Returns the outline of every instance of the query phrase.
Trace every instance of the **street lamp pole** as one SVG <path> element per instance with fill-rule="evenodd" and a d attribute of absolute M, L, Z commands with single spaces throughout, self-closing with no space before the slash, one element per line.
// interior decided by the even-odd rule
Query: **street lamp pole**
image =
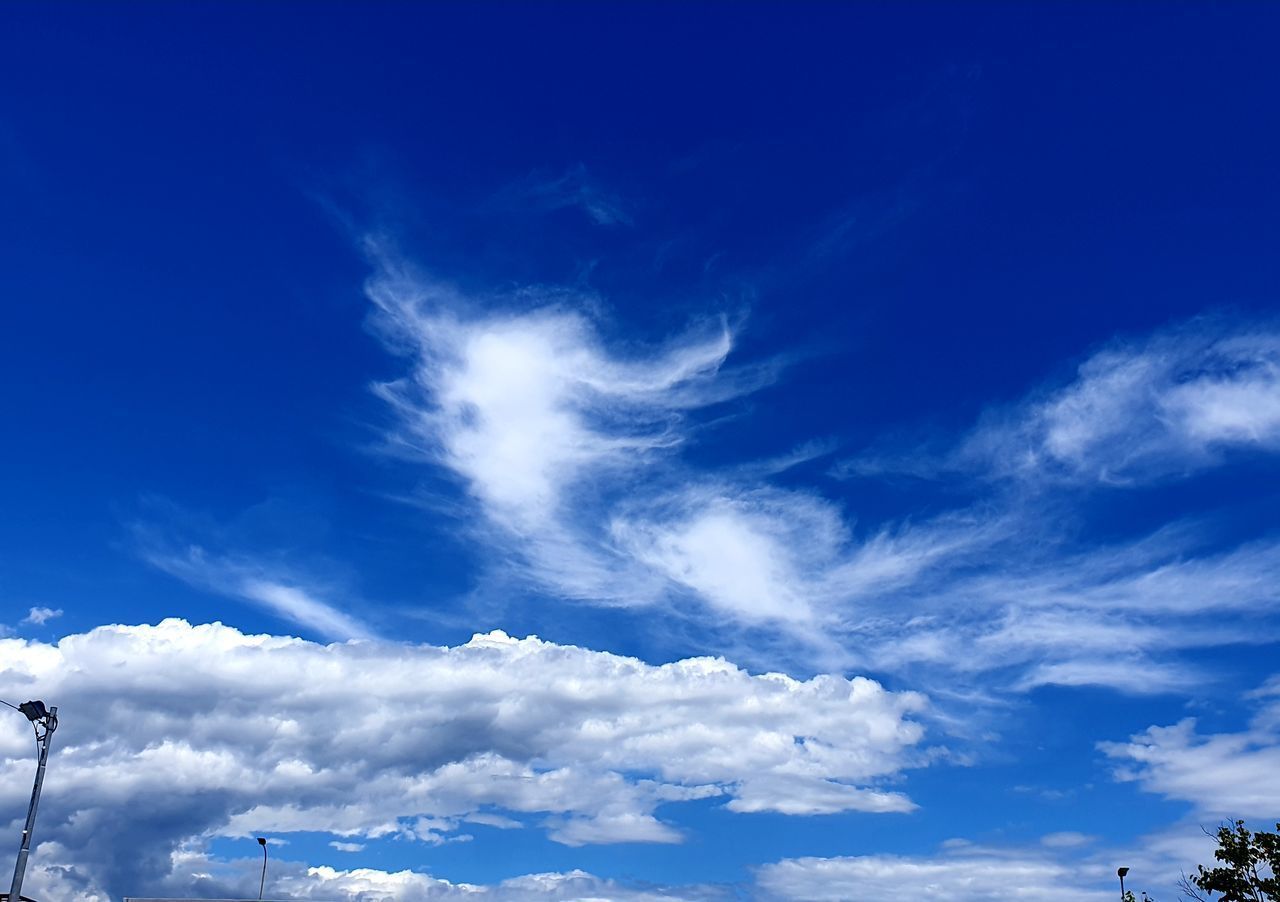
<path fill-rule="evenodd" d="M 11 902 L 21 902 L 21 894 L 36 816 L 47 764 L 52 735 L 58 725 L 57 706 L 47 708 L 42 701 L 29 701 L 15 707 L 30 720 L 35 731 L 39 753 L 37 770 L 9 895 Z"/>
<path fill-rule="evenodd" d="M 265 837 L 257 837 L 257 842 L 261 845 L 263 853 L 263 861 L 261 878 L 260 883 L 259 902 L 261 902 L 265 885 L 265 879 L 267 867 L 267 841 Z"/>
<path fill-rule="evenodd" d="M 1121 867 L 1116 871 L 1120 881 L 1121 902 L 1126 902 L 1126 898 L 1124 884 L 1124 878 L 1129 871 L 1129 867 Z"/>

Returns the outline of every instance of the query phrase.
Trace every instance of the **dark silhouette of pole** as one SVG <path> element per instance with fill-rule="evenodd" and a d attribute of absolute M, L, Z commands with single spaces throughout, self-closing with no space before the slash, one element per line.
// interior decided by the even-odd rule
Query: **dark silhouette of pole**
<path fill-rule="evenodd" d="M 1125 897 L 1124 878 L 1130 869 L 1126 867 L 1121 867 L 1116 871 L 1120 881 L 1121 902 L 1125 902 Z"/>
<path fill-rule="evenodd" d="M 257 842 L 261 845 L 263 853 L 263 861 L 261 878 L 260 883 L 259 902 L 263 899 L 263 893 L 265 885 L 265 878 L 267 866 L 267 841 L 265 837 L 258 837 Z"/>
<path fill-rule="evenodd" d="M 10 900 L 20 900 L 39 801 L 46 769 L 52 735 L 58 724 L 57 707 L 47 708 L 42 701 L 29 701 L 17 706 L 4 702 L 22 712 L 31 722 L 35 731 L 39 752 L 37 769 L 9 896 Z"/>

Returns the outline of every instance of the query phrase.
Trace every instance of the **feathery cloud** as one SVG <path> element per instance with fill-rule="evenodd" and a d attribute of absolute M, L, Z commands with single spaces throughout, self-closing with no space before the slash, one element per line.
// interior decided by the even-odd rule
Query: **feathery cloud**
<path fill-rule="evenodd" d="M 1253 325 L 1203 318 L 1135 340 L 1113 342 L 1085 359 L 1068 384 L 1046 387 L 1013 405 L 993 409 L 960 441 L 941 453 L 929 449 L 901 448 L 854 458 L 839 465 L 836 472 L 850 477 L 899 473 L 928 477 L 966 473 L 1056 485 L 1132 486 L 1182 476 L 1221 464 L 1232 452 L 1280 450 L 1280 331 L 1270 324 Z"/>
<path fill-rule="evenodd" d="M 319 591 L 282 568 L 244 556 L 214 554 L 198 545 L 175 547 L 163 545 L 147 532 L 137 531 L 145 540 L 140 549 L 143 558 L 153 566 L 195 587 L 253 603 L 286 621 L 313 631 L 321 637 L 338 640 L 371 639 L 375 634 L 369 626 L 320 596 Z"/>

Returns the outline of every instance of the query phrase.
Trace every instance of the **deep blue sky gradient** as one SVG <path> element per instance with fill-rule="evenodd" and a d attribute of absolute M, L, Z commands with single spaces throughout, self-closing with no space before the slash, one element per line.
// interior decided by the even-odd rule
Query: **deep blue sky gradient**
<path fill-rule="evenodd" d="M 698 626 L 654 624 L 644 612 L 568 608 L 551 600 L 467 608 L 485 564 L 452 519 L 402 500 L 451 491 L 445 477 L 375 451 L 389 414 L 368 388 L 404 369 L 369 330 L 360 236 L 375 231 L 431 273 L 478 293 L 559 284 L 594 296 L 602 334 L 624 347 L 658 341 L 697 319 L 724 315 L 739 326 L 735 360 L 787 359 L 786 376 L 733 409 L 687 455 L 708 469 L 781 455 L 808 440 L 828 441 L 834 453 L 778 476 L 780 486 L 821 480 L 867 535 L 877 524 L 959 508 L 971 501 L 971 484 L 827 479 L 832 460 L 883 443 L 964 431 L 987 409 L 1069 376 L 1091 348 L 1206 314 L 1251 321 L 1275 315 L 1280 284 L 1280 77 L 1275 66 L 1280 6 L 1265 3 L 1075 4 L 16 4 L 0 5 L 0 461 L 0 621 L 15 622 L 33 605 L 66 612 L 30 634 L 49 638 L 110 622 L 219 619 L 248 631 L 297 631 L 263 610 L 181 583 L 140 560 L 138 530 L 233 551 L 253 549 L 338 586 L 344 603 L 388 632 L 413 641 L 454 644 L 491 627 L 661 660 L 705 652 Z M 748 866 L 787 855 L 927 851 L 962 831 L 977 841 L 1071 829 L 1122 842 L 1174 819 L 1180 809 L 1126 784 L 1108 786 L 1094 743 L 1186 715 L 1188 698 L 1130 698 L 1109 690 L 1040 688 L 993 716 L 1001 737 L 968 768 L 911 771 L 905 787 L 930 815 L 904 833 L 867 814 L 794 821 L 778 815 L 731 816 L 709 801 L 679 808 L 695 839 L 683 846 L 564 848 L 531 829 L 432 850 L 388 842 L 368 852 L 374 866 L 422 866 L 451 879 L 489 880 L 549 867 L 666 881 L 747 880 Z M 1119 496 L 1083 488 L 1062 523 L 1081 544 L 1123 540 L 1175 519 L 1213 515 L 1209 546 L 1274 532 L 1277 461 L 1244 455 L 1229 468 Z M 562 178 L 598 191 L 627 221 L 598 223 L 580 204 L 551 210 L 530 189 Z M 1273 667 L 1274 645 L 1232 653 L 1217 692 L 1224 698 L 1256 685 Z M 1010 788 L 1025 783 L 1092 793 L 1082 806 L 1045 802 Z M 1208 725 L 1238 729 L 1246 714 L 1229 707 Z M 347 863 L 316 838 L 312 855 Z"/>

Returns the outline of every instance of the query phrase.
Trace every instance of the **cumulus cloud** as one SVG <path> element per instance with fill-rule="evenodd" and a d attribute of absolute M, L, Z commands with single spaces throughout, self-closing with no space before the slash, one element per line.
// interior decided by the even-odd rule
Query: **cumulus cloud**
<path fill-rule="evenodd" d="M 660 804 L 721 797 L 731 810 L 794 813 L 908 811 L 912 801 L 884 784 L 906 767 L 923 763 L 920 695 L 888 692 L 871 680 L 827 675 L 802 681 L 778 674 L 751 675 L 722 659 L 694 658 L 655 667 L 630 658 L 493 633 L 452 649 L 359 641 L 325 646 L 292 638 L 243 634 L 229 627 L 168 620 L 156 626 L 108 626 L 47 643 L 0 639 L 0 694 L 37 695 L 58 703 L 63 716 L 41 819 L 41 839 L 68 856 L 61 863 L 95 891 L 138 894 L 169 879 L 177 851 L 211 837 L 324 830 L 343 843 L 385 836 L 433 842 L 456 838 L 465 819 L 530 818 L 564 844 L 680 841 L 680 832 L 656 815 Z M 19 809 L 30 766 L 29 739 L 4 736 L 1 803 Z"/>
<path fill-rule="evenodd" d="M 338 868 L 284 859 L 272 859 L 267 884 L 271 897 L 298 900 L 369 902 L 419 902 L 423 900 L 487 900 L 494 902 L 627 902 L 706 902 L 733 897 L 720 886 L 661 887 L 637 885 L 599 877 L 581 870 L 527 874 L 488 884 L 456 882 L 414 870 L 388 871 L 372 868 Z M 261 858 L 217 859 L 198 849 L 183 846 L 171 854 L 169 872 L 149 886 L 158 898 L 252 899 L 259 889 Z M 82 869 L 49 863 L 49 859 L 66 860 L 68 851 L 56 843 L 41 843 L 29 867 L 27 885 L 51 902 L 109 902 L 110 897 L 96 886 Z"/>
<path fill-rule="evenodd" d="M 672 902 L 679 899 L 688 902 L 730 898 L 721 888 L 711 887 L 670 888 L 629 886 L 618 881 L 601 878 L 580 870 L 523 875 L 490 885 L 455 883 L 413 871 L 386 872 L 374 869 L 341 870 L 330 867 L 291 868 L 277 884 L 289 898 L 325 900 L 358 898 L 362 900 L 393 899 L 402 902 L 441 899 L 492 900 L 496 902 L 602 902 Z"/>
<path fill-rule="evenodd" d="M 1241 817 L 1273 818 L 1280 807 L 1280 783 L 1274 777 L 1280 770 L 1280 695 L 1270 683 L 1261 690 L 1261 697 L 1267 700 L 1241 732 L 1199 733 L 1195 718 L 1186 718 L 1171 726 L 1153 726 L 1123 742 L 1103 742 L 1099 746 L 1106 755 L 1117 762 L 1116 778 L 1136 782 L 1147 791 L 1190 803 L 1199 817 L 1217 820 Z"/>
<path fill-rule="evenodd" d="M 42 625 L 53 619 L 62 616 L 63 612 L 61 609 L 54 609 L 42 606 L 36 606 L 30 608 L 27 616 L 22 619 L 21 624 Z"/>

